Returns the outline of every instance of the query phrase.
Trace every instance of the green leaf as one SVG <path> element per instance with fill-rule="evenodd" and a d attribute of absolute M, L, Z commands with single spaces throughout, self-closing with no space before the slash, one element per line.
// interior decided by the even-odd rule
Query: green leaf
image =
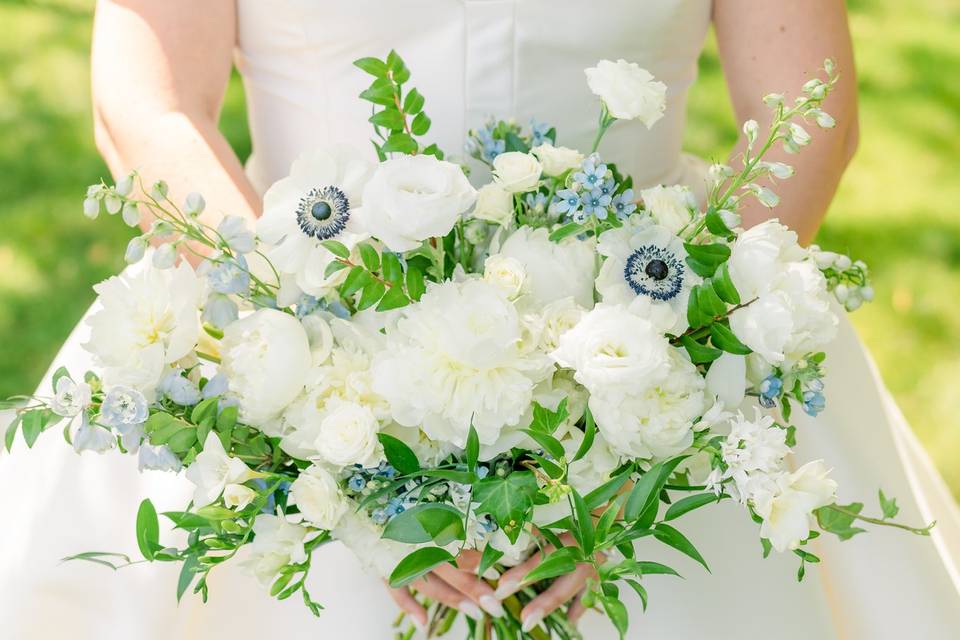
<path fill-rule="evenodd" d="M 848 540 L 858 534 L 866 531 L 862 528 L 853 526 L 857 515 L 862 511 L 864 504 L 856 502 L 846 505 L 836 505 L 849 513 L 844 513 L 828 506 L 820 508 L 814 511 L 821 529 L 834 534 L 842 541 Z"/>
<path fill-rule="evenodd" d="M 477 571 L 477 576 L 482 576 L 501 559 L 504 553 L 487 543 L 483 551 Z"/>
<path fill-rule="evenodd" d="M 521 430 L 534 440 L 550 455 L 556 460 L 559 460 L 565 456 L 565 451 L 560 441 L 547 433 L 531 429 Z"/>
<path fill-rule="evenodd" d="M 215 505 L 207 505 L 196 510 L 196 515 L 206 519 L 214 521 L 225 520 L 231 520 L 237 517 L 237 514 L 229 509 Z"/>
<path fill-rule="evenodd" d="M 699 302 L 700 285 L 697 285 L 692 288 L 688 299 L 687 310 L 687 319 L 691 328 L 698 328 L 712 321 L 712 318 L 702 311 Z"/>
<path fill-rule="evenodd" d="M 573 458 L 572 462 L 582 459 L 590 450 L 594 442 L 597 428 L 592 413 L 587 406 L 584 414 L 585 424 L 584 437 Z"/>
<path fill-rule="evenodd" d="M 533 412 L 533 419 L 530 428 L 539 431 L 550 434 L 554 433 L 559 426 L 569 417 L 569 413 L 567 409 L 567 398 L 563 398 L 558 405 L 556 410 L 552 411 L 544 407 L 538 403 L 534 403 Z"/>
<path fill-rule="evenodd" d="M 508 131 L 505 136 L 505 150 L 508 152 L 514 152 L 529 153 L 530 149 L 529 145 L 513 131 Z"/>
<path fill-rule="evenodd" d="M 648 602 L 648 597 L 647 593 L 645 589 L 640 583 L 635 580 L 631 579 L 625 579 L 625 581 L 637 594 L 641 600 L 643 611 L 646 611 Z"/>
<path fill-rule="evenodd" d="M 386 153 L 394 152 L 408 154 L 415 153 L 419 147 L 418 143 L 408 134 L 401 132 L 394 132 L 389 136 L 387 140 L 382 146 L 382 150 Z"/>
<path fill-rule="evenodd" d="M 713 244 L 700 244 L 684 243 L 684 247 L 688 255 L 687 264 L 699 275 L 703 277 L 709 277 L 713 275 L 717 268 L 722 264 L 727 261 L 731 253 L 730 247 L 724 244 L 717 243 Z"/>
<path fill-rule="evenodd" d="M 467 439 L 465 450 L 466 459 L 468 471 L 472 474 L 475 473 L 479 457 L 479 452 L 480 446 L 478 434 L 472 423 L 471 424 Z"/>
<path fill-rule="evenodd" d="M 688 353 L 693 363 L 698 364 L 711 362 L 719 358 L 724 353 L 721 350 L 698 342 L 688 335 L 681 336 L 681 342 Z"/>
<path fill-rule="evenodd" d="M 707 564 L 699 552 L 690 541 L 677 530 L 671 526 L 663 523 L 658 523 L 653 530 L 653 534 L 656 539 L 674 548 L 697 561 L 709 572 L 710 570 Z"/>
<path fill-rule="evenodd" d="M 591 513 L 582 496 L 575 489 L 571 489 L 571 493 L 574 505 L 574 512 L 576 516 L 577 532 L 577 538 L 581 549 L 588 558 L 594 550 L 595 538 L 595 532 L 594 525 Z"/>
<path fill-rule="evenodd" d="M 377 311 L 382 312 L 404 307 L 411 302 L 400 286 L 392 286 L 381 299 L 376 308 Z"/>
<path fill-rule="evenodd" d="M 125 554 L 112 552 L 85 552 L 61 558 L 61 562 L 65 562 L 79 560 L 91 562 L 106 566 L 116 571 L 121 566 L 132 564 L 131 558 Z M 124 565 L 116 565 L 104 558 L 117 558 L 124 561 Z"/>
<path fill-rule="evenodd" d="M 564 470 L 557 464 L 548 459 L 547 458 L 532 452 L 526 452 L 540 467 L 549 477 L 558 480 L 562 478 L 564 474 Z"/>
<path fill-rule="evenodd" d="M 666 512 L 663 519 L 667 521 L 675 519 L 702 506 L 709 504 L 718 502 L 721 498 L 711 492 L 688 496 L 676 502 L 669 507 Z"/>
<path fill-rule="evenodd" d="M 650 525 L 646 521 L 652 522 L 655 517 L 659 500 L 659 494 L 668 480 L 673 471 L 687 456 L 678 456 L 655 465 L 649 470 L 643 474 L 632 490 L 625 506 L 624 517 L 626 521 L 631 522 L 641 519 L 642 523 L 647 527 Z"/>
<path fill-rule="evenodd" d="M 416 455 L 412 449 L 405 443 L 396 437 L 383 433 L 379 433 L 378 437 L 383 447 L 385 456 L 388 462 L 402 475 L 407 475 L 415 473 L 420 470 L 420 464 Z"/>
<path fill-rule="evenodd" d="M 539 489 L 536 478 L 531 471 L 516 471 L 503 478 L 495 477 L 485 478 L 474 485 L 474 499 L 479 503 L 476 509 L 478 513 L 488 513 L 493 517 L 512 543 L 516 542 L 522 530 L 522 527 L 533 507 L 533 499 Z"/>
<path fill-rule="evenodd" d="M 215 397 L 203 400 L 194 407 L 190 415 L 190 419 L 194 424 L 198 424 L 207 419 L 216 419 L 217 415 L 219 399 Z"/>
<path fill-rule="evenodd" d="M 412 266 L 408 266 L 406 277 L 406 283 L 407 293 L 411 300 L 419 301 L 426 290 L 424 276 L 422 271 L 416 267 Z"/>
<path fill-rule="evenodd" d="M 741 298 L 735 286 L 729 273 L 728 263 L 723 263 L 717 270 L 712 279 L 713 286 L 720 298 L 726 302 L 735 305 L 741 303 Z"/>
<path fill-rule="evenodd" d="M 382 272 L 384 279 L 392 283 L 402 284 L 403 278 L 403 269 L 400 261 L 396 254 L 388 251 L 383 253 L 382 258 Z"/>
<path fill-rule="evenodd" d="M 359 250 L 361 258 L 364 264 L 369 271 L 377 271 L 380 267 L 380 256 L 374 247 L 368 243 L 361 243 L 359 246 Z"/>
<path fill-rule="evenodd" d="M 403 60 L 395 50 L 391 50 L 387 57 L 386 62 L 389 71 L 393 74 L 394 80 L 398 83 L 405 82 L 409 77 L 409 72 Z"/>
<path fill-rule="evenodd" d="M 403 116 L 395 107 L 391 106 L 373 114 L 368 120 L 373 124 L 394 131 L 402 131 L 405 126 L 405 121 Z"/>
<path fill-rule="evenodd" d="M 601 595 L 600 600 L 607 615 L 616 628 L 621 640 L 625 638 L 629 623 L 627 610 L 625 605 L 617 598 L 606 595 Z"/>
<path fill-rule="evenodd" d="M 21 423 L 21 429 L 28 448 L 32 448 L 42 430 L 43 422 L 43 409 L 35 409 L 22 414 Z"/>
<path fill-rule="evenodd" d="M 193 445 L 197 443 L 198 430 L 188 425 L 186 427 L 175 432 L 166 442 L 167 446 L 175 453 L 183 454 L 187 452 Z"/>
<path fill-rule="evenodd" d="M 442 150 L 440 150 L 437 144 L 433 143 L 428 146 L 421 151 L 425 155 L 432 155 L 438 159 L 443 160 L 444 158 L 444 154 Z"/>
<path fill-rule="evenodd" d="M 205 518 L 201 517 L 194 513 L 188 512 L 164 512 L 160 515 L 163 515 L 174 523 L 175 528 L 190 530 L 209 526 L 209 522 Z"/>
<path fill-rule="evenodd" d="M 411 131 L 414 135 L 421 136 L 425 134 L 429 131 L 431 124 L 431 119 L 423 112 L 421 112 L 415 116 L 411 124 Z"/>
<path fill-rule="evenodd" d="M 735 236 L 733 233 L 725 224 L 722 217 L 715 211 L 708 211 L 705 218 L 707 228 L 712 234 L 730 239 Z"/>
<path fill-rule="evenodd" d="M 372 85 L 371 87 L 363 91 L 359 95 L 360 98 L 369 102 L 386 106 L 395 106 L 395 96 L 394 89 L 390 86 L 382 86 Z"/>
<path fill-rule="evenodd" d="M 55 391 L 57 384 L 61 378 L 66 378 L 71 379 L 68 371 L 65 367 L 61 366 L 54 373 L 52 377 L 52 386 Z"/>
<path fill-rule="evenodd" d="M 365 72 L 371 75 L 379 78 L 386 77 L 387 73 L 387 67 L 386 63 L 374 57 L 365 57 L 354 61 L 353 64 Z"/>
<path fill-rule="evenodd" d="M 444 549 L 436 547 L 424 547 L 411 553 L 401 560 L 391 574 L 388 582 L 392 588 L 398 588 L 406 585 L 431 571 L 438 566 L 445 563 L 454 563 L 454 557 Z"/>
<path fill-rule="evenodd" d="M 410 508 L 392 517 L 384 529 L 381 537 L 409 544 L 419 544 L 431 542 L 444 546 L 455 540 L 463 540 L 465 533 L 462 513 L 452 505 L 439 503 L 423 503 Z"/>
<path fill-rule="evenodd" d="M 630 476 L 630 470 L 627 469 L 587 494 L 584 499 L 589 509 L 595 509 L 609 502 L 622 488 L 626 483 Z"/>
<path fill-rule="evenodd" d="M 361 266 L 357 265 L 351 269 L 341 287 L 340 292 L 343 297 L 348 297 L 352 295 L 363 288 L 372 278 L 369 273 Z"/>
<path fill-rule="evenodd" d="M 712 281 L 708 281 L 699 286 L 699 291 L 698 302 L 702 311 L 712 318 L 724 315 L 727 311 L 727 306 L 712 287 Z"/>
<path fill-rule="evenodd" d="M 530 584 L 553 578 L 571 573 L 576 570 L 576 549 L 572 547 L 562 547 L 553 551 L 522 579 L 522 583 L 526 584 Z"/>
<path fill-rule="evenodd" d="M 576 222 L 569 222 L 557 228 L 550 233 L 549 240 L 555 242 L 559 242 L 566 238 L 580 233 L 585 230 L 584 226 Z"/>
<path fill-rule="evenodd" d="M 350 256 L 350 250 L 342 243 L 336 240 L 326 240 L 321 242 L 321 245 L 337 257 L 344 259 L 348 259 Z"/>
<path fill-rule="evenodd" d="M 406 114 L 415 115 L 421 112 L 423 108 L 425 100 L 418 90 L 414 88 L 409 91 L 406 96 L 403 103 L 403 110 Z"/>
<path fill-rule="evenodd" d="M 715 323 L 710 326 L 711 340 L 714 345 L 727 352 L 739 355 L 747 355 L 753 351 L 740 341 L 730 328 L 723 324 L 719 323 Z"/>
<path fill-rule="evenodd" d="M 360 299 L 357 304 L 358 310 L 363 310 L 368 308 L 379 302 L 386 292 L 386 286 L 380 281 L 371 279 L 363 288 Z"/>
<path fill-rule="evenodd" d="M 899 508 L 896 501 L 896 498 L 887 498 L 881 488 L 878 492 L 880 506 L 884 519 L 890 519 L 895 517 L 899 512 Z"/>
<path fill-rule="evenodd" d="M 350 267 L 348 263 L 337 260 L 329 262 L 324 271 L 324 278 L 329 278 L 334 274 L 339 271 Z"/>
<path fill-rule="evenodd" d="M 136 521 L 136 538 L 138 546 L 144 558 L 148 560 L 153 560 L 156 550 L 160 549 L 159 540 L 159 524 L 156 510 L 149 498 L 142 501 L 138 510 Z"/>
<path fill-rule="evenodd" d="M 4 441 L 6 448 L 8 452 L 12 450 L 12 446 L 14 442 L 18 427 L 20 424 L 22 419 L 21 414 L 17 414 L 7 427 L 5 434 Z"/>
<path fill-rule="evenodd" d="M 179 603 L 184 594 L 189 588 L 197 574 L 194 569 L 200 566 L 195 556 L 188 556 L 182 564 L 178 579 L 177 590 L 177 600 Z"/>

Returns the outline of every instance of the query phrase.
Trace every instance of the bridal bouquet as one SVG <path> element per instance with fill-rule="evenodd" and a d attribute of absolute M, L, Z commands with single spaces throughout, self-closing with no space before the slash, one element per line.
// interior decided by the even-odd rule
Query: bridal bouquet
<path fill-rule="evenodd" d="M 793 553 L 803 568 L 819 559 L 805 546 L 823 530 L 846 539 L 862 531 L 857 522 L 886 524 L 926 534 L 895 522 L 897 503 L 880 492 L 880 515 L 866 517 L 861 503 L 841 505 L 824 461 L 788 466 L 797 433 L 790 419 L 796 410 L 815 416 L 825 405 L 823 348 L 834 336 L 838 322 L 831 296 L 851 310 L 873 297 L 864 263 L 798 244 L 796 234 L 774 220 L 743 230 L 737 208 L 749 198 L 773 208 L 779 199 L 768 185 L 793 175 L 790 165 L 763 160 L 775 144 L 796 153 L 812 140 L 806 127 L 835 124 L 820 106 L 836 81 L 832 62 L 793 99 L 768 94 L 773 123 L 763 132 L 754 120 L 743 125 L 747 145 L 738 166 L 713 165 L 702 207 L 687 187 L 663 185 L 641 190 L 596 149 L 619 120 L 637 119 L 652 128 L 665 110 L 665 86 L 633 63 L 602 61 L 585 75 L 601 106 L 595 142 L 586 152 L 558 145 L 555 128 L 497 120 L 469 133 L 468 153 L 487 166 L 493 179 L 477 190 L 437 146 L 421 142 L 432 125 L 404 62 L 393 52 L 386 59 L 364 58 L 355 65 L 375 79 L 360 97 L 371 102 L 377 164 L 347 147 L 305 153 L 266 194 L 256 231 L 229 215 L 214 229 L 201 221 L 204 198 L 192 193 L 182 205 L 170 200 L 165 182 L 145 186 L 137 175 L 89 188 L 83 210 L 91 219 L 104 209 L 136 227 L 142 213 L 154 219 L 149 231 L 129 242 L 126 271 L 96 286 L 100 304 L 90 320 L 95 371 L 55 373 L 51 396 L 21 398 L 5 440 L 9 449 L 19 429 L 28 445 L 56 423 L 77 452 L 117 450 L 137 457 L 140 468 L 184 473 L 197 489 L 183 511 L 161 514 L 184 532 L 177 545 L 160 539 L 158 515 L 148 499 L 139 509 L 135 536 L 145 560 L 182 563 L 177 597 L 190 589 L 206 598 L 208 574 L 237 556 L 279 600 L 298 595 L 319 615 L 306 581 L 315 549 L 337 539 L 394 587 L 414 584 L 429 572 L 472 552 L 477 575 L 489 580 L 503 602 L 465 619 L 471 638 L 578 638 L 564 611 L 520 617 L 521 609 L 562 575 L 589 568 L 581 605 L 603 611 L 623 638 L 629 626 L 620 588 L 634 590 L 646 607 L 650 575 L 676 575 L 674 568 L 643 558 L 650 545 L 665 545 L 708 566 L 680 525 L 685 513 L 734 499 L 758 526 L 758 550 Z M 431 636 L 449 631 L 458 611 L 429 602 Z M 132 561 L 122 554 L 86 553 L 73 557 L 122 567 Z M 414 627 L 401 622 L 397 636 L 410 639 Z"/>

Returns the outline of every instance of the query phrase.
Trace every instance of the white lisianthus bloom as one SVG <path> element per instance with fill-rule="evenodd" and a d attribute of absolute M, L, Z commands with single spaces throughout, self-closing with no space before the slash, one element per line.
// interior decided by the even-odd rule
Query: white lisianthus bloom
<path fill-rule="evenodd" d="M 588 309 L 593 307 L 593 282 L 596 273 L 594 245 L 589 241 L 581 241 L 575 238 L 567 238 L 558 243 L 550 240 L 548 231 L 544 228 L 533 229 L 524 225 L 511 234 L 504 242 L 499 252 L 502 256 L 514 258 L 522 264 L 526 273 L 527 293 L 525 297 L 532 306 L 538 309 L 556 300 L 571 297 L 581 306 Z"/>
<path fill-rule="evenodd" d="M 355 213 L 358 222 L 365 231 L 380 240 L 392 251 L 403 252 L 417 248 L 425 240 L 431 237 L 441 237 L 450 232 L 456 222 L 476 202 L 477 194 L 458 165 L 440 160 L 427 153 L 413 156 L 406 155 L 388 160 L 378 166 L 363 192 L 363 207 Z"/>
<path fill-rule="evenodd" d="M 640 191 L 640 196 L 643 201 L 645 210 L 649 212 L 653 218 L 659 225 L 676 234 L 691 221 L 692 213 L 696 208 L 696 200 L 689 187 L 677 185 L 673 186 L 656 185 L 656 186 Z"/>
<path fill-rule="evenodd" d="M 776 220 L 769 220 L 747 230 L 739 236 L 731 248 L 731 254 L 727 264 L 731 278 L 743 301 L 748 301 L 769 290 L 776 277 L 790 264 L 803 260 L 806 255 L 805 250 L 798 245 L 796 233 L 781 224 Z"/>
<path fill-rule="evenodd" d="M 566 172 L 580 167 L 584 159 L 584 155 L 580 152 L 576 150 L 561 146 L 558 147 L 548 143 L 544 143 L 532 149 L 532 153 L 538 158 L 541 164 L 544 174 L 553 177 L 559 176 Z"/>
<path fill-rule="evenodd" d="M 370 409 L 364 405 L 340 401 L 328 407 L 328 412 L 320 424 L 315 446 L 320 458 L 325 462 L 338 469 L 356 464 L 366 467 L 375 465 L 379 460 L 381 454 L 378 437 L 379 423 Z"/>
<path fill-rule="evenodd" d="M 307 335 L 301 324 L 291 315 L 273 309 L 261 309 L 228 325 L 221 344 L 222 372 L 228 377 L 231 391 L 240 399 L 240 418 L 249 424 L 258 426 L 278 416 L 300 393 L 311 364 L 311 352 Z"/>
<path fill-rule="evenodd" d="M 348 507 L 333 530 L 333 538 L 340 541 L 353 552 L 365 571 L 380 578 L 388 578 L 399 562 L 415 548 L 411 545 L 382 538 L 382 528 L 378 527 L 363 513 L 358 513 L 355 505 L 348 502 Z"/>
<path fill-rule="evenodd" d="M 60 416 L 70 418 L 74 417 L 89 406 L 91 402 L 92 391 L 90 385 L 84 382 L 76 383 L 67 376 L 62 376 L 57 381 L 55 388 L 55 393 L 50 405 L 53 412 Z"/>
<path fill-rule="evenodd" d="M 671 310 L 668 324 L 661 329 L 676 336 L 688 328 L 687 309 L 690 293 L 694 286 L 703 281 L 686 264 L 687 253 L 681 240 L 665 227 L 650 224 L 647 220 L 638 217 L 636 222 L 628 222 L 621 227 L 609 230 L 601 234 L 596 251 L 606 257 L 596 280 L 596 288 L 603 301 L 610 304 L 630 305 L 640 298 L 646 298 L 655 312 L 661 307 Z M 653 320 L 655 319 L 640 312 L 641 304 L 632 311 Z"/>
<path fill-rule="evenodd" d="M 290 495 L 304 517 L 310 523 L 322 529 L 330 530 L 335 528 L 348 508 L 347 502 L 341 493 L 335 478 L 325 468 L 315 465 L 300 474 L 290 487 Z"/>
<path fill-rule="evenodd" d="M 264 588 L 269 588 L 285 565 L 305 562 L 307 557 L 304 547 L 304 540 L 308 533 L 308 529 L 301 525 L 289 522 L 281 516 L 266 514 L 259 514 L 253 524 L 254 540 L 248 546 L 251 555 L 241 564 L 245 569 L 253 573 Z"/>
<path fill-rule="evenodd" d="M 228 484 L 225 488 L 223 494 L 224 503 L 228 509 L 241 510 L 251 503 L 256 496 L 256 492 L 247 486 L 240 484 Z"/>
<path fill-rule="evenodd" d="M 706 403 L 703 378 L 684 352 L 671 348 L 669 352 L 669 363 L 661 368 L 662 381 L 650 383 L 643 378 L 636 378 L 633 391 L 619 392 L 601 389 L 590 396 L 589 403 L 600 433 L 613 451 L 621 455 L 633 458 L 663 458 L 675 455 L 687 449 L 693 443 L 694 421 L 704 413 Z"/>
<path fill-rule="evenodd" d="M 496 182 L 506 191 L 512 193 L 522 193 L 534 190 L 538 186 L 542 170 L 540 162 L 531 154 L 514 151 L 499 154 L 493 161 L 493 176 Z"/>
<path fill-rule="evenodd" d="M 363 188 L 372 173 L 372 165 L 363 158 L 360 153 L 347 147 L 337 147 L 304 153 L 293 163 L 289 176 L 273 184 L 264 195 L 264 212 L 257 225 L 259 237 L 270 246 L 265 253 L 281 275 L 281 304 L 293 303 L 302 292 L 321 297 L 340 284 L 346 276 L 346 269 L 327 277 L 324 270 L 336 257 L 321 244 L 323 240 L 335 240 L 352 249 L 367 236 L 357 227 L 355 211 L 361 204 Z"/>
<path fill-rule="evenodd" d="M 592 93 L 601 98 L 610 114 L 615 118 L 627 120 L 639 120 L 649 129 L 663 116 L 666 105 L 666 85 L 656 80 L 650 72 L 633 63 L 620 59 L 615 62 L 603 59 L 594 67 L 585 70 L 589 87 Z"/>
<path fill-rule="evenodd" d="M 450 281 L 430 286 L 418 304 L 406 307 L 395 326 L 387 329 L 388 347 L 376 357 L 373 367 L 374 390 L 389 401 L 392 416 L 401 426 L 420 426 L 430 438 L 464 446 L 471 424 L 476 428 L 481 444 L 491 444 L 497 440 L 502 429 L 517 425 L 529 406 L 534 388 L 539 381 L 549 375 L 552 366 L 547 358 L 521 349 L 524 329 L 518 312 L 497 287 L 481 280 L 471 279 L 462 282 Z"/>
<path fill-rule="evenodd" d="M 238 458 L 228 456 L 219 438 L 213 431 L 207 435 L 202 450 L 185 472 L 186 477 L 195 485 L 194 502 L 197 507 L 206 506 L 216 501 L 224 492 L 228 485 L 240 484 L 259 476 Z"/>
<path fill-rule="evenodd" d="M 518 297 L 523 289 L 526 277 L 524 265 L 516 258 L 495 254 L 488 257 L 484 263 L 483 279 L 488 282 L 500 288 L 509 299 L 514 299 Z"/>
<path fill-rule="evenodd" d="M 497 224 L 506 228 L 513 220 L 514 213 L 513 200 L 513 195 L 495 182 L 483 186 L 478 190 L 476 203 L 472 214 L 473 218 Z"/>
<path fill-rule="evenodd" d="M 669 362 L 671 349 L 665 337 L 647 320 L 631 313 L 624 306 L 601 303 L 585 315 L 577 325 L 560 337 L 559 346 L 551 355 L 559 365 L 575 370 L 574 378 L 592 393 L 623 394 L 646 388 L 663 378 Z"/>
<path fill-rule="evenodd" d="M 774 549 L 780 552 L 790 549 L 795 549 L 807 538 L 814 523 L 813 510 L 835 503 L 837 483 L 828 477 L 829 471 L 821 459 L 806 464 L 793 473 L 784 473 L 775 479 L 767 490 L 758 493 L 753 499 L 754 510 L 764 520 L 760 532 L 762 537 L 769 539 Z"/>
<path fill-rule="evenodd" d="M 93 287 L 99 295 L 100 308 L 87 320 L 91 328 L 90 341 L 83 345 L 105 369 L 126 372 L 121 377 L 143 392 L 152 391 L 162 375 L 163 365 L 172 363 L 190 354 L 197 342 L 200 332 L 200 282 L 191 266 L 184 261 L 176 268 L 164 270 L 154 268 L 149 262 L 142 262 Z"/>

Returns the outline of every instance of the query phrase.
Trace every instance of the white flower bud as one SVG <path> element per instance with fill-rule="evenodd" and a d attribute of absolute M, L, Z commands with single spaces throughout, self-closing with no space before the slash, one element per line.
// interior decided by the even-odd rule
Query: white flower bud
<path fill-rule="evenodd" d="M 100 210 L 100 203 L 98 199 L 87 197 L 83 203 L 83 212 L 85 216 L 92 220 L 98 217 Z"/>
<path fill-rule="evenodd" d="M 811 137 L 807 131 L 800 125 L 796 123 L 790 123 L 789 128 L 789 139 L 795 144 L 800 147 L 808 145 L 811 141 Z"/>
<path fill-rule="evenodd" d="M 156 182 L 153 186 L 151 190 L 151 196 L 156 200 L 161 201 L 165 199 L 168 193 L 169 189 L 168 184 L 164 181 L 161 180 Z"/>
<path fill-rule="evenodd" d="M 176 249 L 172 243 L 167 243 L 159 246 L 154 252 L 152 262 L 153 262 L 153 266 L 159 269 L 167 269 L 173 267 L 176 261 L 177 256 Z"/>
<path fill-rule="evenodd" d="M 860 296 L 864 301 L 869 302 L 873 301 L 875 296 L 874 290 L 872 286 L 864 286 L 860 291 Z"/>
<path fill-rule="evenodd" d="M 746 186 L 755 196 L 762 205 L 768 208 L 776 207 L 780 201 L 779 196 L 769 189 L 756 184 L 753 184 Z"/>
<path fill-rule="evenodd" d="M 819 109 L 813 109 L 810 114 L 814 117 L 817 124 L 820 128 L 825 129 L 835 128 L 836 124 L 835 119 L 829 114 Z"/>
<path fill-rule="evenodd" d="M 838 284 L 833 291 L 836 298 L 840 303 L 845 303 L 848 298 L 850 294 L 850 290 L 848 286 L 844 284 Z"/>
<path fill-rule="evenodd" d="M 759 131 L 759 127 L 758 122 L 752 119 L 746 121 L 743 126 L 743 132 L 747 139 L 749 146 L 752 146 L 756 141 Z"/>
<path fill-rule="evenodd" d="M 120 211 L 123 205 L 123 202 L 121 198 L 114 194 L 107 194 L 104 199 L 105 208 L 110 215 L 114 215 Z"/>
<path fill-rule="evenodd" d="M 824 69 L 826 73 L 830 76 L 834 75 L 835 68 L 835 64 L 833 60 L 827 57 L 824 62 Z"/>
<path fill-rule="evenodd" d="M 123 197 L 127 197 L 132 192 L 133 186 L 133 175 L 131 174 L 126 176 L 117 182 L 115 186 L 115 190 L 117 194 Z"/>
<path fill-rule="evenodd" d="M 202 195 L 197 192 L 193 192 L 187 195 L 184 206 L 184 209 L 187 214 L 195 217 L 200 215 L 204 211 L 206 204 Z"/>
<path fill-rule="evenodd" d="M 794 171 L 793 167 L 781 162 L 765 162 L 761 165 L 768 170 L 770 174 L 779 179 L 786 179 L 791 177 L 794 175 Z"/>
<path fill-rule="evenodd" d="M 777 93 L 770 93 L 763 97 L 763 102 L 769 107 L 773 108 L 783 104 L 784 102 L 784 95 Z"/>
<path fill-rule="evenodd" d="M 852 312 L 856 310 L 862 306 L 863 302 L 862 298 L 856 292 L 852 292 L 844 304 L 845 307 L 848 312 Z"/>
<path fill-rule="evenodd" d="M 140 216 L 139 208 L 135 202 L 128 202 L 124 204 L 122 211 L 122 217 L 124 222 L 131 227 L 135 227 L 139 224 Z"/>
<path fill-rule="evenodd" d="M 737 227 L 741 224 L 742 220 L 740 215 L 734 211 L 722 209 L 717 212 L 728 229 L 733 229 Z"/>
<path fill-rule="evenodd" d="M 169 236 L 173 233 L 173 228 L 171 224 L 164 220 L 157 219 L 152 222 L 150 233 L 153 237 L 161 238 Z"/>
<path fill-rule="evenodd" d="M 841 271 L 845 271 L 851 268 L 852 264 L 851 260 L 848 256 L 844 255 L 838 255 L 835 261 L 834 265 L 837 269 Z"/>
<path fill-rule="evenodd" d="M 127 246 L 124 258 L 128 264 L 133 264 L 140 261 L 144 257 L 147 246 L 146 240 L 142 237 L 138 236 L 131 239 Z"/>

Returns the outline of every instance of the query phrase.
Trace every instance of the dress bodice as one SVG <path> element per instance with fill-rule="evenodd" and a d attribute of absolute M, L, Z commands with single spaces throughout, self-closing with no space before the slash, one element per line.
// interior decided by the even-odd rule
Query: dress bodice
<path fill-rule="evenodd" d="M 357 98 L 371 78 L 351 65 L 353 60 L 366 56 L 383 56 L 394 47 L 413 71 L 410 83 L 423 93 L 433 126 L 426 139 L 437 143 L 450 156 L 462 158 L 467 129 L 481 126 L 490 115 L 526 123 L 533 117 L 557 126 L 559 144 L 588 150 L 596 127 L 597 101 L 587 88 L 583 70 L 600 60 L 624 58 L 646 68 L 668 86 L 667 115 L 649 131 L 639 123 L 618 123 L 615 134 L 605 139 L 600 152 L 633 176 L 638 186 L 689 181 L 689 163 L 681 151 L 687 90 L 696 77 L 697 63 L 710 19 L 711 0 L 401 0 L 238 0 L 237 64 L 245 83 L 254 150 L 247 171 L 259 191 L 286 174 L 293 159 L 306 149 L 330 143 L 345 143 L 368 150 L 370 105 Z"/>

